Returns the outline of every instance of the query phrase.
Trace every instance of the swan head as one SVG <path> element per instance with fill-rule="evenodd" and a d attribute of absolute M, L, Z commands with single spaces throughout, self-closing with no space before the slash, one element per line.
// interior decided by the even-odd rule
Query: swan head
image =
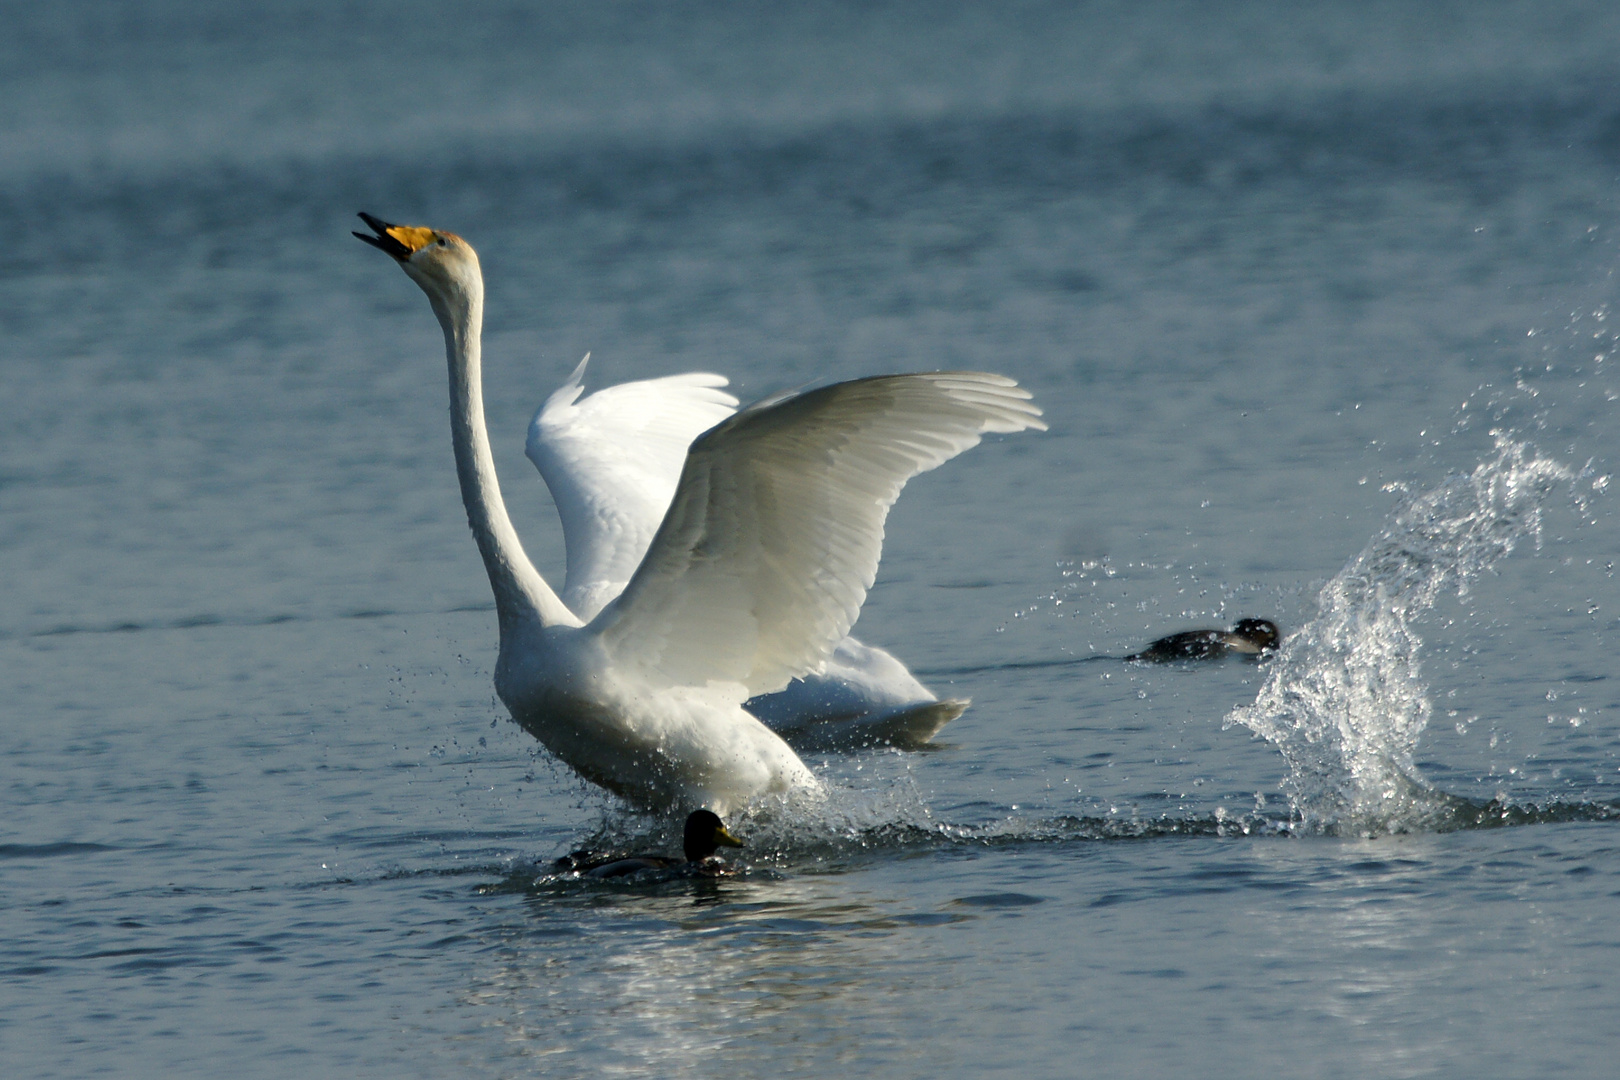
<path fill-rule="evenodd" d="M 426 292 L 435 305 L 459 301 L 464 303 L 482 292 L 482 276 L 477 255 L 472 246 L 456 234 L 423 226 L 393 225 L 362 211 L 358 216 L 373 230 L 374 236 L 356 231 L 353 235 L 395 259 L 406 273 Z"/>

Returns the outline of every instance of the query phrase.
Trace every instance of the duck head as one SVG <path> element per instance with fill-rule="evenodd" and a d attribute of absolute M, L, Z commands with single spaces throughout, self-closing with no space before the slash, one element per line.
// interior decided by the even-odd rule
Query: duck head
<path fill-rule="evenodd" d="M 707 810 L 697 810 L 690 814 L 685 823 L 683 849 L 688 861 L 699 861 L 713 855 L 720 846 L 743 847 L 743 842 L 730 833 L 717 815 Z"/>

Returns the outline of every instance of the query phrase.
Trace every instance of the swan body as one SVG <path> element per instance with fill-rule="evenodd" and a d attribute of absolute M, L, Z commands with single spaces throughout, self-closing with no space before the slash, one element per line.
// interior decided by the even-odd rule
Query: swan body
<path fill-rule="evenodd" d="M 640 806 L 655 808 L 699 806 L 724 815 L 761 797 L 818 793 L 820 785 L 787 743 L 743 708 L 748 692 L 741 680 L 721 680 L 705 684 L 679 683 L 622 660 L 591 627 L 554 626 L 522 633 L 509 646 L 504 632 L 495 674 L 496 691 L 518 724 L 586 779 Z"/>
<path fill-rule="evenodd" d="M 674 496 L 689 445 L 699 434 L 735 414 L 739 401 L 723 389 L 729 381 L 720 374 L 694 372 L 614 385 L 581 396 L 589 354 L 536 412 L 529 426 L 525 450 L 550 490 L 564 528 L 567 564 L 563 601 L 582 621 L 591 619 L 624 589 L 646 552 Z M 880 744 L 914 747 L 924 744 L 968 707 L 967 700 L 940 700 L 890 653 L 846 636 L 820 671 L 804 674 L 779 691 L 749 700 L 745 707 L 798 749 L 846 749 Z"/>
<path fill-rule="evenodd" d="M 973 372 L 941 372 L 862 379 L 762 401 L 724 420 L 691 444 L 669 507 L 623 591 L 586 622 L 572 611 L 531 565 L 505 509 L 485 428 L 481 381 L 482 274 L 474 249 L 455 234 L 417 226 L 398 226 L 361 214 L 375 235 L 354 234 L 391 256 L 426 294 L 444 333 L 449 371 L 452 439 L 462 499 L 494 593 L 500 634 L 495 689 L 517 722 L 584 777 L 644 807 L 704 807 L 721 815 L 767 798 L 815 797 L 821 785 L 788 745 L 742 706 L 747 699 L 782 689 L 795 677 L 819 670 L 848 633 L 875 575 L 887 513 L 907 479 L 977 444 L 985 433 L 1044 428 L 1027 392 L 1005 377 Z"/>

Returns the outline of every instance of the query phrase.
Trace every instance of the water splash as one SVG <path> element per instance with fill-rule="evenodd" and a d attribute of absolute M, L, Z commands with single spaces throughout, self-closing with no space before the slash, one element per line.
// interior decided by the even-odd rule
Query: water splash
<path fill-rule="evenodd" d="M 1539 546 L 1543 508 L 1556 490 L 1578 478 L 1566 464 L 1537 455 L 1530 444 L 1495 435 L 1495 454 L 1466 474 L 1454 474 L 1434 489 L 1407 499 L 1376 537 L 1319 592 L 1317 617 L 1285 641 L 1254 704 L 1234 709 L 1225 723 L 1245 725 L 1280 749 L 1291 771 L 1286 785 L 1300 828 L 1360 834 L 1452 827 L 1457 814 L 1477 807 L 1431 788 L 1417 773 L 1412 756 L 1433 710 L 1419 671 L 1421 640 L 1413 624 L 1450 588 L 1465 596 L 1470 582 L 1509 554 L 1526 537 Z"/>

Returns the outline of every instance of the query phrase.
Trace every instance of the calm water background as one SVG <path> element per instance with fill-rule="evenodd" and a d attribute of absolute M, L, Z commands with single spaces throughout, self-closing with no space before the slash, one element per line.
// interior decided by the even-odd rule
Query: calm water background
<path fill-rule="evenodd" d="M 835 6 L 0 4 L 0 800 L 0 1070 L 6 1077 L 796 1075 L 1600 1076 L 1613 1069 L 1620 993 L 1620 688 L 1616 684 L 1615 378 L 1620 9 L 1610 3 Z M 493 701 L 494 613 L 453 485 L 440 335 L 416 287 L 348 234 L 356 210 L 457 230 L 478 246 L 489 281 L 486 374 L 494 448 L 518 526 L 543 571 L 561 573 L 561 530 L 520 445 L 528 415 L 588 349 L 599 382 L 712 368 L 750 397 L 819 379 L 956 365 L 1011 373 L 1035 391 L 1053 430 L 985 445 L 907 488 L 859 632 L 972 706 L 937 753 L 814 758 L 838 793 L 824 820 L 753 825 L 745 877 L 715 884 L 585 885 L 546 878 L 546 860 L 589 837 L 665 839 L 667 822 L 628 817 L 539 753 Z M 1162 632 L 1268 616 L 1298 636 L 1267 666 L 1137 669 L 1112 660 Z"/>

